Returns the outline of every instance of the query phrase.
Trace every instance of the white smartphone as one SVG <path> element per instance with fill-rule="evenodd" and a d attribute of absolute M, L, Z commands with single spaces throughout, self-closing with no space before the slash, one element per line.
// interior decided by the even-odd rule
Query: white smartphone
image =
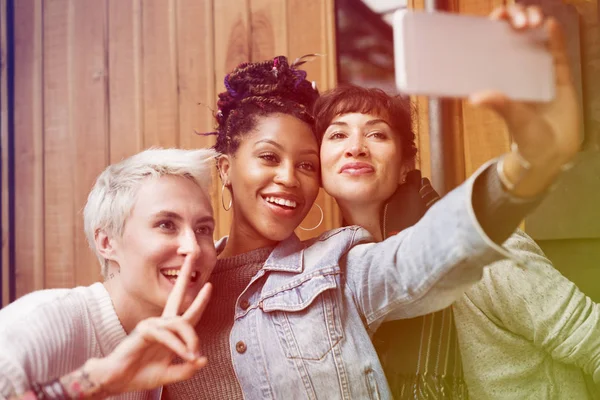
<path fill-rule="evenodd" d="M 549 101 L 553 99 L 555 88 L 553 59 L 547 47 L 548 37 L 544 30 L 540 29 L 524 32 L 517 32 L 504 21 L 494 21 L 487 18 L 446 13 L 399 10 L 394 15 L 394 53 L 397 88 L 403 93 L 441 97 L 465 97 L 480 90 L 498 90 L 514 100 L 535 101 Z"/>

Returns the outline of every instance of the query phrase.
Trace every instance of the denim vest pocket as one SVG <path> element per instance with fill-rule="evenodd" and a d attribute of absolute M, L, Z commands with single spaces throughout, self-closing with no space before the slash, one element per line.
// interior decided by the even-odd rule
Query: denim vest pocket
<path fill-rule="evenodd" d="M 313 276 L 306 280 L 300 281 L 296 286 L 288 287 L 261 301 L 261 309 L 270 315 L 282 347 L 287 357 L 292 359 L 321 360 L 338 344 L 343 337 L 338 301 L 336 296 L 337 290 L 336 274 L 324 274 Z"/>

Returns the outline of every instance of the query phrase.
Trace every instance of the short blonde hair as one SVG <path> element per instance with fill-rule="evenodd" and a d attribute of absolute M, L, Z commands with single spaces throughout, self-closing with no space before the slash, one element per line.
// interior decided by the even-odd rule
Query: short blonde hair
<path fill-rule="evenodd" d="M 100 255 L 95 243 L 95 237 L 98 231 L 103 230 L 109 235 L 121 238 L 125 223 L 131 212 L 135 203 L 138 189 L 147 178 L 156 178 L 167 175 L 182 176 L 192 180 L 209 196 L 217 152 L 211 149 L 202 149 L 192 150 L 152 148 L 134 155 L 108 167 L 99 175 L 89 195 L 83 212 L 85 233 L 90 246 L 98 258 L 102 267 L 101 272 L 103 277 L 107 277 L 108 263 L 106 259 Z"/>

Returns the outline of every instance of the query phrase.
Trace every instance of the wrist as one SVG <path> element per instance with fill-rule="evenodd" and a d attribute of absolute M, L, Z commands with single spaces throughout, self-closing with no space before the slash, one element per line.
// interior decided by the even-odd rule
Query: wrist
<path fill-rule="evenodd" d="M 539 196 L 548 191 L 553 185 L 558 175 L 570 165 L 559 164 L 553 159 L 549 158 L 543 162 L 540 158 L 534 162 L 530 162 L 522 157 L 518 151 L 513 151 L 503 156 L 498 162 L 497 169 L 499 178 L 507 192 L 516 197 L 524 199 L 531 199 Z"/>
<path fill-rule="evenodd" d="M 111 381 L 114 381 L 110 374 L 111 369 L 107 364 L 106 358 L 91 358 L 79 369 L 63 377 L 60 380 L 70 399 L 99 399 L 104 398 L 113 394 L 111 390 Z"/>

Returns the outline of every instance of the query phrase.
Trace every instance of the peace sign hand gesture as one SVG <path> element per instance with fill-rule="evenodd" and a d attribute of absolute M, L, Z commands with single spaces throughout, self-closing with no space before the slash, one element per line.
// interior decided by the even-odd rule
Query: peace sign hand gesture
<path fill-rule="evenodd" d="M 198 338 L 194 327 L 200 319 L 208 303 L 212 288 L 210 282 L 204 285 L 189 308 L 179 317 L 179 312 L 192 272 L 194 261 L 193 256 L 187 255 L 175 284 L 169 296 L 161 317 L 149 318 L 140 322 L 129 336 L 107 357 L 100 359 L 90 359 L 82 369 L 91 385 L 96 385 L 102 393 L 97 393 L 100 397 L 138 390 L 149 390 L 171 383 L 191 378 L 196 372 L 207 364 L 207 359 L 198 354 Z M 73 386 L 81 386 L 82 380 L 73 375 L 73 385 L 61 379 L 66 391 L 71 392 Z M 173 364 L 177 356 L 182 359 L 183 363 Z"/>

